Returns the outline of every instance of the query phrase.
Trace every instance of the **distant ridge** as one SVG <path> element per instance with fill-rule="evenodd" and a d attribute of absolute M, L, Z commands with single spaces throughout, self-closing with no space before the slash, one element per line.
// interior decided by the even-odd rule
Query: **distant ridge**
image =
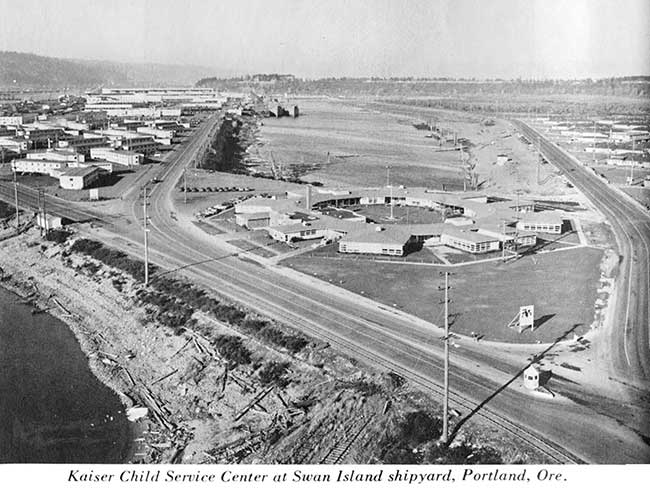
<path fill-rule="evenodd" d="M 102 86 L 192 86 L 198 79 L 215 73 L 214 68 L 146 63 L 123 63 L 108 61 L 78 60 L 49 57 L 28 53 L 0 51 L 0 88 L 66 88 L 89 89 Z"/>

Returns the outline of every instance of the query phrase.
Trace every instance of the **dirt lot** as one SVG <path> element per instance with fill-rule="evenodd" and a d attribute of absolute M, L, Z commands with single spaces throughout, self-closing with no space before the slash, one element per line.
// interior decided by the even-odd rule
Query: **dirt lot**
<path fill-rule="evenodd" d="M 169 328 L 169 316 L 161 315 L 158 306 L 141 302 L 143 286 L 130 275 L 81 254 L 68 252 L 69 244 L 60 245 L 42 241 L 34 230 L 20 236 L 0 243 L 0 266 L 13 277 L 9 285 L 19 293 L 29 280 L 37 285 L 41 298 L 38 304 L 70 325 L 97 376 L 120 395 L 127 407 L 137 404 L 148 406 L 148 416 L 138 421 L 133 461 L 201 463 L 263 462 L 267 463 L 368 462 L 395 461 L 428 462 L 425 452 L 432 448 L 440 427 L 434 400 L 410 388 L 400 377 L 363 367 L 332 350 L 327 344 L 312 340 L 296 354 L 195 309 L 186 328 Z M 512 462 L 541 463 L 546 462 L 500 432 L 469 422 L 449 450 L 450 462 Z M 216 350 L 213 342 L 205 338 L 207 333 L 236 338 L 251 354 L 250 361 L 232 363 Z M 433 425 L 424 436 L 405 436 L 404 432 L 423 431 L 424 425 Z M 52 307 L 51 297 L 55 297 L 63 308 Z M 160 304 L 171 311 L 166 297 Z M 340 446 L 348 448 L 339 460 Z"/>
<path fill-rule="evenodd" d="M 551 342 L 574 326 L 577 334 L 586 332 L 593 320 L 602 251 L 590 247 L 529 256 L 506 264 L 499 261 L 471 265 L 451 269 L 451 312 L 463 311 L 454 316 L 452 331 L 469 336 L 473 331 L 489 340 L 520 343 Z M 440 271 L 444 268 L 417 265 L 384 263 L 365 260 L 337 260 L 299 256 L 285 260 L 283 264 L 341 286 L 347 289 L 438 324 L 443 321 L 443 309 L 438 288 L 441 283 Z M 515 329 L 507 329 L 506 324 L 518 313 L 519 305 L 534 304 L 537 321 L 535 332 L 525 331 L 520 335 Z"/>

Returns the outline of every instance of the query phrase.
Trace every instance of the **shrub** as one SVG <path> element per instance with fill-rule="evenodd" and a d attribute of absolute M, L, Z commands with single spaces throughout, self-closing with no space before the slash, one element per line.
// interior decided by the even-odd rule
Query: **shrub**
<path fill-rule="evenodd" d="M 241 338 L 229 335 L 222 335 L 217 337 L 213 341 L 213 345 L 224 358 L 233 366 L 249 364 L 251 361 L 251 353 L 242 342 Z"/>
<path fill-rule="evenodd" d="M 54 229 L 49 231 L 45 236 L 46 240 L 54 242 L 58 244 L 63 244 L 68 238 L 71 234 L 71 232 L 61 229 Z"/>
<path fill-rule="evenodd" d="M 289 384 L 290 380 L 285 376 L 288 370 L 289 363 L 283 362 L 269 361 L 262 366 L 258 371 L 258 377 L 261 383 L 265 385 L 271 384 L 273 383 L 283 388 Z"/>

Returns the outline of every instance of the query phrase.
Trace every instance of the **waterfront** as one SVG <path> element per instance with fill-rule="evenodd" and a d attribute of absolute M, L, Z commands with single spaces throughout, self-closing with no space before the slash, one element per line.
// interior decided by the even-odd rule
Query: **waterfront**
<path fill-rule="evenodd" d="M 30 306 L 23 304 L 18 296 L 0 288 L 0 463 L 115 463 L 125 461 L 130 447 L 131 429 L 124 413 L 124 408 L 116 394 L 103 384 L 93 375 L 74 335 L 65 323 L 45 313 L 33 314 Z"/>

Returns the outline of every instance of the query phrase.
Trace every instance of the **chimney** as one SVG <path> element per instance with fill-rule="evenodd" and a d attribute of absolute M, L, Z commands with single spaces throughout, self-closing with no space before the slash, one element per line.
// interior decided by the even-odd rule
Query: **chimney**
<path fill-rule="evenodd" d="M 305 203 L 305 207 L 307 211 L 311 211 L 312 202 L 311 197 L 311 185 L 307 185 L 306 190 Z"/>

